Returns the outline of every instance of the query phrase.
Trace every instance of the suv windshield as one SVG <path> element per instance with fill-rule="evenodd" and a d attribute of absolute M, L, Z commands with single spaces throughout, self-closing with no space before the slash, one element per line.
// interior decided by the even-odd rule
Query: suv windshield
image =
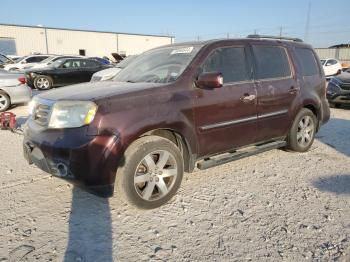
<path fill-rule="evenodd" d="M 114 81 L 125 82 L 142 82 L 165 83 L 173 82 L 181 75 L 197 53 L 200 47 L 196 46 L 171 46 L 173 47 L 158 48 L 144 53 L 139 56 L 128 66 L 119 73 L 114 79 Z"/>

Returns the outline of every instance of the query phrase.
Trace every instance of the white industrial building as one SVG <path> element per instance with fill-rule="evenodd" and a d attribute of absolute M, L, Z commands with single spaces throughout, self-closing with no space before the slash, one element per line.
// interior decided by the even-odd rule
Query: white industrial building
<path fill-rule="evenodd" d="M 0 24 L 0 53 L 11 55 L 27 55 L 32 53 L 51 54 L 79 54 L 89 56 L 110 56 L 111 53 L 116 53 L 128 55 L 140 54 L 145 51 L 156 47 L 173 43 L 175 37 L 159 35 L 134 34 L 114 32 L 93 31 L 72 29 L 55 28 L 39 26 L 30 26 L 6 24 Z"/>

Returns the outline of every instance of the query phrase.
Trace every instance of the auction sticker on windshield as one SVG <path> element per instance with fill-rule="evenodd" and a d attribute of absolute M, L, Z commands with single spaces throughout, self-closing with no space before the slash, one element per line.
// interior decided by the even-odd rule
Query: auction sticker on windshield
<path fill-rule="evenodd" d="M 193 48 L 194 47 L 186 47 L 178 49 L 172 51 L 171 54 L 171 55 L 176 54 L 188 54 L 192 52 Z"/>

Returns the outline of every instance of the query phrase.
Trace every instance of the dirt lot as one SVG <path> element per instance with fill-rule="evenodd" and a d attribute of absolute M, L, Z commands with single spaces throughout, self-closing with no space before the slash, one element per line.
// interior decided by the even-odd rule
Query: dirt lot
<path fill-rule="evenodd" d="M 173 200 L 162 208 L 150 211 L 140 211 L 130 208 L 116 197 L 109 199 L 99 198 L 26 164 L 22 156 L 22 136 L 0 130 L 0 213 L 0 261 L 108 261 L 164 260 L 179 261 L 214 261 L 281 260 L 292 261 L 311 260 L 324 261 L 331 260 L 350 261 L 350 109 L 332 109 L 332 119 L 319 133 L 311 151 L 303 154 L 275 150 L 218 167 L 185 175 L 181 189 Z M 25 116 L 25 107 L 14 108 L 19 116 Z"/>

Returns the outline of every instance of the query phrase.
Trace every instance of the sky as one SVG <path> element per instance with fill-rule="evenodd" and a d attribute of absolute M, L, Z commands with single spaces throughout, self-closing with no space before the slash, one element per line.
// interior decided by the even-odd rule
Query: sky
<path fill-rule="evenodd" d="M 343 43 L 350 43 L 350 25 L 349 21 L 350 9 L 350 0 L 338 0 L 334 1 L 326 0 L 247 0 L 243 1 L 239 0 L 175 0 L 171 1 L 163 0 L 129 0 L 125 1 L 115 0 L 61 0 L 57 1 L 49 0 L 0 0 L 1 10 L 0 23 L 30 25 L 40 25 L 52 27 L 133 33 L 171 35 L 175 37 L 175 42 L 221 38 L 227 38 L 244 37 L 255 32 L 260 34 L 277 35 L 282 31 L 282 35 L 302 38 L 316 47 L 327 47 L 331 45 Z M 310 5 L 309 20 L 307 24 L 309 7 Z"/>

